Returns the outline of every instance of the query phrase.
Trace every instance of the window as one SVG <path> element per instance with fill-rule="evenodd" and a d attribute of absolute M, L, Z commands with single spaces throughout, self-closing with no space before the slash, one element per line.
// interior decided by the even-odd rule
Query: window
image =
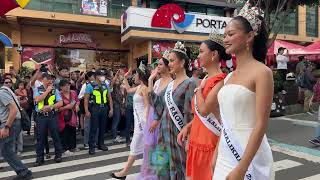
<path fill-rule="evenodd" d="M 223 8 L 213 7 L 208 7 L 207 10 L 207 15 L 218 16 L 225 16 L 225 14 Z"/>
<path fill-rule="evenodd" d="M 318 20 L 319 22 L 318 8 L 317 6 L 311 7 L 307 6 L 306 11 L 306 30 L 307 36 L 314 37 L 318 37 Z"/>
<path fill-rule="evenodd" d="M 298 35 L 298 10 L 294 10 L 294 12 L 290 13 L 287 18 L 286 21 L 286 23 L 278 22 L 277 23 L 280 27 L 280 28 L 279 34 L 285 34 L 294 35 Z"/>
<path fill-rule="evenodd" d="M 206 15 L 206 6 L 198 4 L 188 4 L 187 7 L 186 11 L 189 13 L 199 14 L 203 14 Z"/>
<path fill-rule="evenodd" d="M 42 11 L 57 12 L 76 14 L 95 15 L 98 16 L 105 16 L 113 18 L 120 18 L 120 17 L 125 10 L 131 5 L 131 0 L 33 0 L 28 4 L 29 5 L 25 8 L 30 9 Z"/>

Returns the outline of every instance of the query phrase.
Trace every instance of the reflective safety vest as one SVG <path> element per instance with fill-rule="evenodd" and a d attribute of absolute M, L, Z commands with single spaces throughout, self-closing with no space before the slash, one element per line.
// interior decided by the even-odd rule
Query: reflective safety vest
<path fill-rule="evenodd" d="M 56 97 L 55 94 L 55 90 L 53 89 L 47 96 L 45 99 L 39 102 L 38 101 L 37 107 L 38 105 L 38 110 L 44 109 L 42 108 L 47 105 L 51 106 L 55 104 Z M 40 95 L 44 93 L 47 90 L 43 87 L 45 86 L 40 86 L 38 89 L 38 90 L 40 94 Z"/>
<path fill-rule="evenodd" d="M 93 91 L 91 95 L 90 94 L 90 98 L 89 102 L 90 104 L 103 105 L 107 104 L 107 99 L 108 91 L 107 86 L 106 84 L 102 84 L 100 87 L 99 85 L 95 83 L 91 83 L 91 84 L 93 87 Z"/>

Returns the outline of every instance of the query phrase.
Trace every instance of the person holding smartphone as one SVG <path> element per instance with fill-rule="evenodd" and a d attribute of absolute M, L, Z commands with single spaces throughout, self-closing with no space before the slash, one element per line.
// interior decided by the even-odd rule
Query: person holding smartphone
<path fill-rule="evenodd" d="M 77 113 L 79 110 L 79 106 L 80 102 L 78 99 L 76 91 L 70 90 L 70 82 L 66 79 L 62 79 L 59 84 L 61 96 L 62 97 L 63 105 L 60 109 L 59 107 L 59 113 L 58 117 L 59 121 L 59 129 L 60 137 L 65 153 L 65 155 L 69 156 L 73 155 L 74 152 L 77 151 L 76 146 L 76 137 L 77 117 Z"/>

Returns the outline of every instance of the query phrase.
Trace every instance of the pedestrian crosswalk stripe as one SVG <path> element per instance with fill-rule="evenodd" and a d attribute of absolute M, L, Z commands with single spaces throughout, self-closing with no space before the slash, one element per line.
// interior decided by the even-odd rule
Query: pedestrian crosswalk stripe
<path fill-rule="evenodd" d="M 320 174 L 319 174 L 312 176 L 301 179 L 298 180 L 319 180 L 320 178 Z"/>
<path fill-rule="evenodd" d="M 121 169 L 126 165 L 126 162 L 122 162 L 124 163 L 119 163 L 105 166 L 83 170 L 66 173 L 55 175 L 47 177 L 43 177 L 35 179 L 36 180 L 66 180 L 76 178 L 93 175 L 104 173 Z M 140 165 L 142 164 L 143 160 L 141 159 L 137 160 L 136 160 L 134 164 L 135 166 Z"/>
<path fill-rule="evenodd" d="M 31 171 L 34 172 L 39 172 L 48 170 L 52 170 L 65 167 L 70 167 L 78 165 L 101 161 L 106 160 L 122 157 L 126 157 L 129 155 L 129 151 L 125 151 L 125 152 L 116 153 L 99 156 L 90 156 L 86 158 L 70 161 L 63 162 L 58 164 L 53 163 L 55 164 L 42 165 L 44 166 L 30 168 Z M 0 178 L 2 178 L 16 175 L 17 174 L 13 171 L 8 171 L 10 172 L 2 173 L 0 174 Z"/>
<path fill-rule="evenodd" d="M 280 171 L 286 169 L 292 168 L 297 166 L 304 165 L 298 162 L 287 159 L 284 160 L 281 160 L 274 163 L 274 170 L 276 171 Z"/>
<path fill-rule="evenodd" d="M 34 151 L 23 152 L 21 156 L 22 157 L 36 155 L 36 151 L 34 150 Z M 105 140 L 104 143 L 107 144 L 113 143 L 113 140 Z M 54 152 L 54 148 L 50 148 L 49 151 L 50 152 Z M 37 147 L 36 146 L 35 144 L 34 149 Z M 0 158 L 0 160 L 3 160 L 3 158 Z"/>
<path fill-rule="evenodd" d="M 116 145 L 108 147 L 110 149 L 108 150 L 113 150 L 123 148 L 127 147 L 126 146 L 125 144 L 119 144 L 121 145 Z M 78 152 L 75 152 L 73 156 L 69 156 L 72 157 L 73 157 L 81 155 L 88 154 L 88 150 L 82 150 Z M 26 159 L 24 159 L 21 161 L 26 164 L 29 163 L 34 163 L 36 161 L 36 157 L 32 158 Z M 8 163 L 4 162 L 5 163 L 0 163 L 0 167 L 7 167 L 9 166 Z M 101 150 L 97 150 L 96 152 L 101 152 Z M 64 155 L 63 157 L 65 157 Z"/>

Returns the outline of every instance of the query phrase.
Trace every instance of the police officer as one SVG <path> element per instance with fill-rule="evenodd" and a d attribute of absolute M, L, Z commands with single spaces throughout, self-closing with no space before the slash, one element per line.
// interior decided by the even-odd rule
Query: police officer
<path fill-rule="evenodd" d="M 54 143 L 55 151 L 55 157 L 54 159 L 56 163 L 60 163 L 62 160 L 62 149 L 61 142 L 59 137 L 58 128 L 58 123 L 56 110 L 62 106 L 63 106 L 63 102 L 59 92 L 54 88 L 53 83 L 53 78 L 50 74 L 44 73 L 43 76 L 42 85 L 34 89 L 34 99 L 36 106 L 35 108 L 36 112 L 35 123 L 36 121 L 36 136 L 37 140 L 36 151 L 37 156 L 35 166 L 41 166 L 44 162 L 44 149 L 48 128 Z"/>
<path fill-rule="evenodd" d="M 95 154 L 95 147 L 96 143 L 97 143 L 99 149 L 106 152 L 109 148 L 104 145 L 104 136 L 106 124 L 108 113 L 108 102 L 110 108 L 109 117 L 112 117 L 113 113 L 113 104 L 110 92 L 110 88 L 105 83 L 105 73 L 101 70 L 97 70 L 95 73 L 95 81 L 88 84 L 86 90 L 84 98 L 84 102 L 85 114 L 87 118 L 90 118 L 89 146 L 89 154 L 91 155 Z M 98 138 L 98 142 L 95 141 L 95 136 L 97 132 L 97 129 L 99 129 Z"/>

